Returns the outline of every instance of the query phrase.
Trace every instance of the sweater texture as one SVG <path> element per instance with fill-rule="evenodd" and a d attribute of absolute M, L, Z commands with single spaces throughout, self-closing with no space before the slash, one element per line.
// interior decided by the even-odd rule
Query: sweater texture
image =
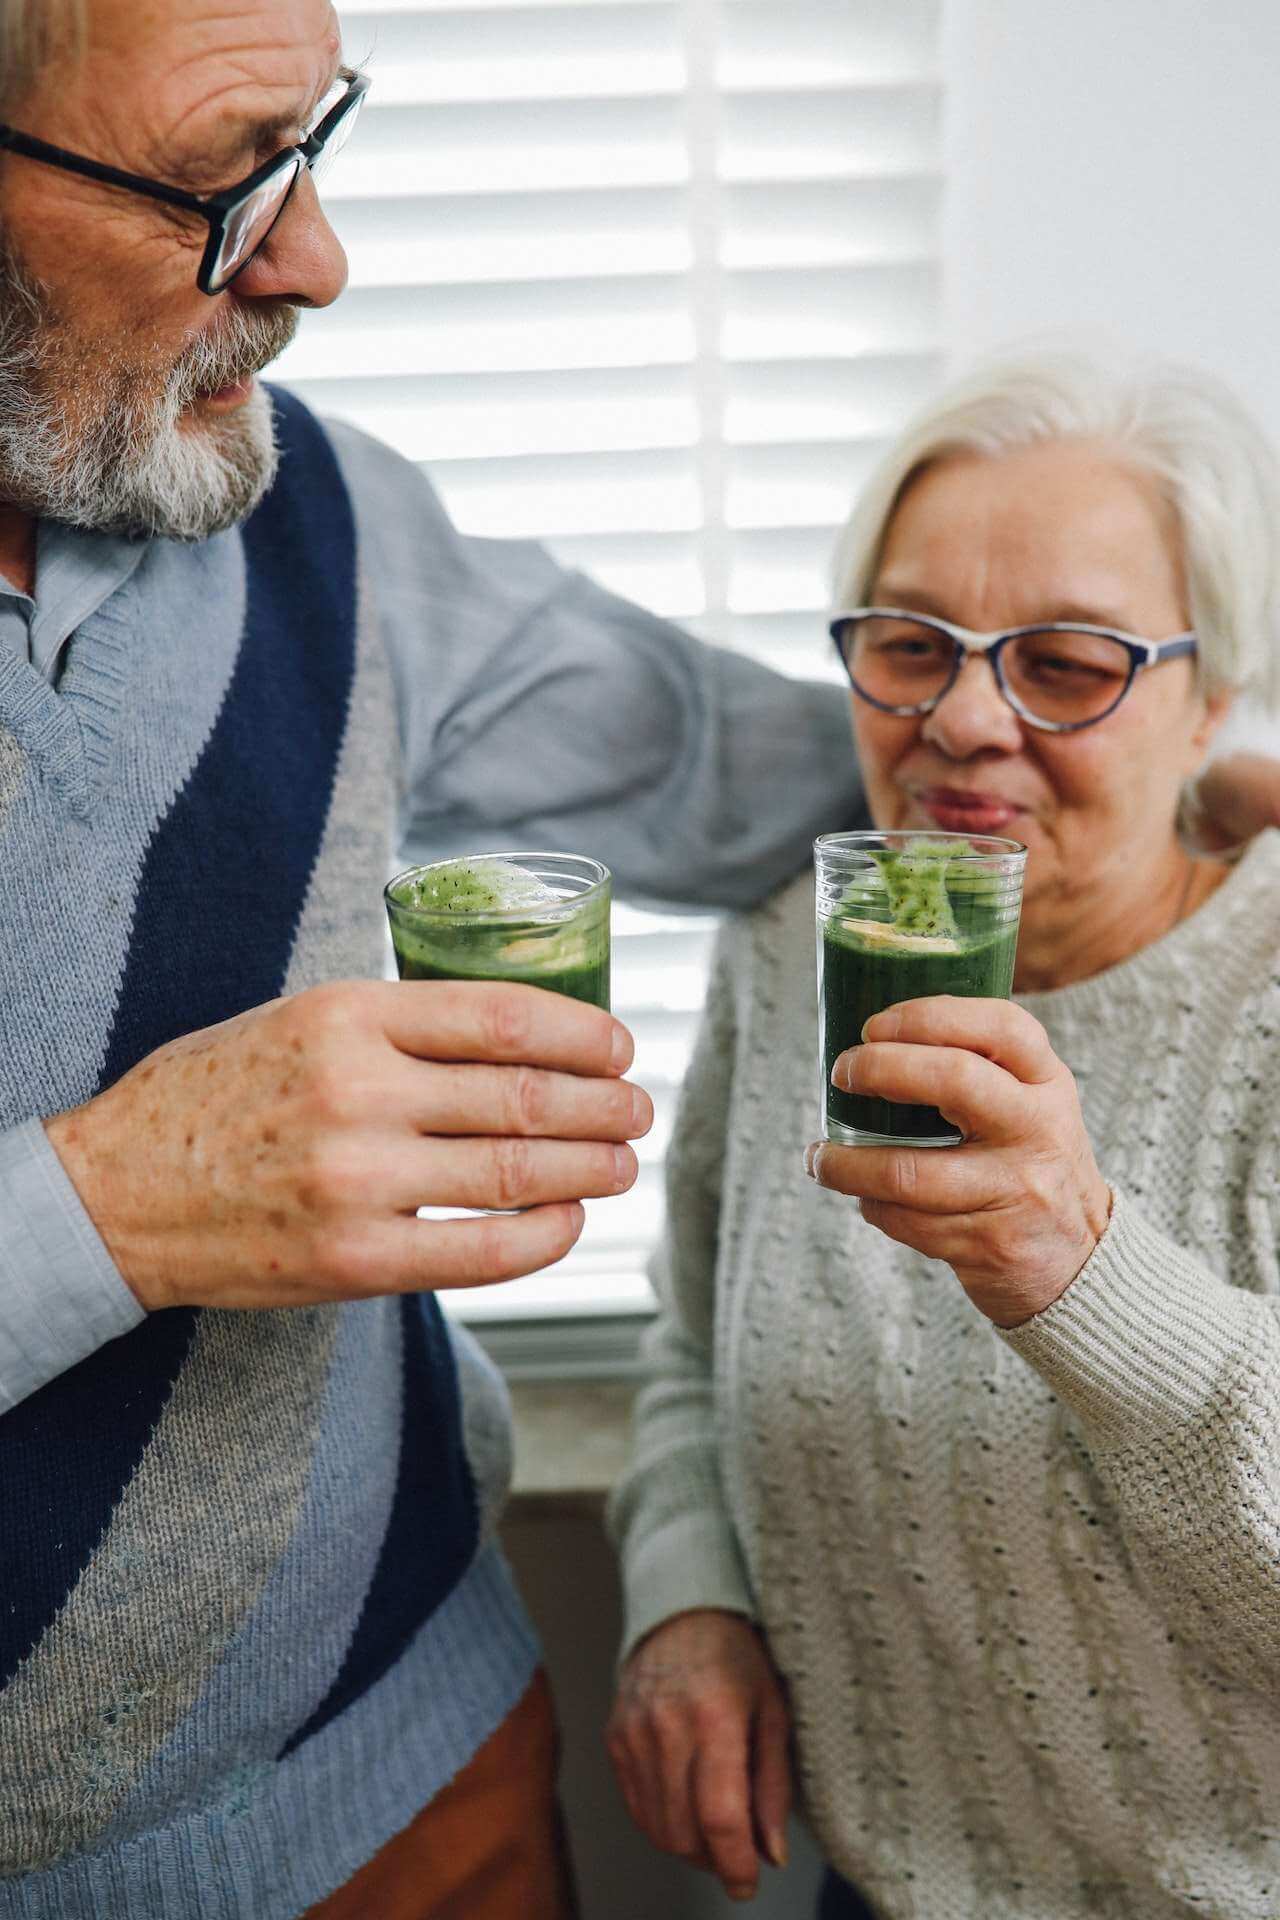
<path fill-rule="evenodd" d="M 490 1534 L 506 1481 L 506 1410 L 501 1386 L 428 1295 L 277 1312 L 104 1312 L 103 1342 L 0 1418 L 0 1916 L 12 1920 L 289 1920 L 354 1873 L 468 1761 L 530 1682 L 535 1641 Z M 81 627 L 58 691 L 13 653 L 0 654 L 0 828 L 8 912 L 1 927 L 0 1126 L 18 1131 L 95 1094 L 168 1040 L 321 981 L 382 974 L 381 884 L 390 864 L 401 781 L 392 677 L 345 482 L 327 438 L 298 402 L 278 398 L 281 479 L 246 527 L 190 550 L 154 541 L 128 584 Z M 169 635 L 144 628 L 137 595 L 175 616 Z"/>
<path fill-rule="evenodd" d="M 806 1807 L 823 1854 L 891 1920 L 1169 1920 L 1191 1914 L 1259 1920 L 1280 1910 L 1280 838 L 1265 834 L 1198 913 L 1156 944 L 1092 980 L 1023 999 L 1076 1077 L 1097 1162 L 1116 1193 L 1112 1221 L 1088 1264 L 1058 1303 L 1003 1335 L 972 1306 L 949 1268 L 892 1242 L 802 1174 L 803 1147 L 817 1135 L 813 888 L 807 880 L 725 930 L 670 1161 L 668 1223 L 634 1460 L 612 1509 L 626 1564 L 629 1643 L 687 1607 L 727 1607 L 759 1620 L 790 1691 Z"/>

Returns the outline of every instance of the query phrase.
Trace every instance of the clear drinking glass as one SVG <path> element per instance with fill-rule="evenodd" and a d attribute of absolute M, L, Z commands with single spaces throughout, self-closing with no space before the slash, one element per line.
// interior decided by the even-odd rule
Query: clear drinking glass
<path fill-rule="evenodd" d="M 406 870 L 389 883 L 384 895 L 401 979 L 510 981 L 542 987 L 610 1010 L 612 877 L 598 861 L 563 853 L 518 852 L 474 855 Z"/>
<path fill-rule="evenodd" d="M 824 836 L 815 841 L 821 1093 L 825 1138 L 843 1144 L 945 1146 L 959 1144 L 963 1135 L 935 1109 L 845 1093 L 831 1085 L 831 1070 L 840 1053 L 861 1043 L 862 1027 L 871 1016 L 896 1003 L 937 994 L 1008 999 L 1011 991 L 1027 851 L 1015 840 L 963 834 L 867 831 Z"/>

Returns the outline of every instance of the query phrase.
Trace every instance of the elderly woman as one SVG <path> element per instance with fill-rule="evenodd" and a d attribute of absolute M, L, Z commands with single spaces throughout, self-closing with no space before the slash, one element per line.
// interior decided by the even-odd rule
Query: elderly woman
<path fill-rule="evenodd" d="M 1077 1920 L 1280 1915 L 1280 834 L 1263 833 L 1235 866 L 1189 858 L 1175 830 L 1176 804 L 1239 689 L 1274 701 L 1279 500 L 1271 455 L 1233 403 L 1209 383 L 1168 370 L 1134 378 L 1056 359 L 986 371 L 929 412 L 889 455 L 845 537 L 836 636 L 851 680 L 854 739 L 878 827 L 1005 834 L 1030 849 L 1014 1002 L 923 999 L 878 1015 L 832 1074 L 840 1088 L 939 1108 L 966 1136 L 951 1150 L 814 1145 L 813 885 L 806 880 L 725 930 L 670 1163 L 668 1227 L 634 1462 L 613 1506 L 628 1592 L 628 1650 L 608 1743 L 633 1816 L 657 1844 L 710 1867 L 742 1898 L 755 1887 L 758 1854 L 783 1859 L 792 1739 L 811 1827 L 830 1866 L 823 1915 L 864 1913 L 852 1882 L 884 1920 Z"/>

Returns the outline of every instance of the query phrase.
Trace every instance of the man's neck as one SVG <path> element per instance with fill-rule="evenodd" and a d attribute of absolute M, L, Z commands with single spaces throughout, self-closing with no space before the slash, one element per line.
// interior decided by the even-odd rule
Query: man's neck
<path fill-rule="evenodd" d="M 28 595 L 34 594 L 36 572 L 36 520 L 12 506 L 0 502 L 0 573 L 6 581 Z"/>

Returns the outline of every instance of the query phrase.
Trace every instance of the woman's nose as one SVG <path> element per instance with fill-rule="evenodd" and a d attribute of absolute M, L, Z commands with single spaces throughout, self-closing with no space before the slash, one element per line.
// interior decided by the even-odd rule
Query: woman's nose
<path fill-rule="evenodd" d="M 1001 693 L 989 658 L 973 655 L 966 660 L 953 686 L 923 722 L 922 737 L 956 760 L 966 759 L 983 750 L 1017 752 L 1023 743 L 1019 719 Z"/>
<path fill-rule="evenodd" d="M 341 295 L 348 281 L 348 258 L 324 212 L 311 173 L 305 169 L 287 207 L 265 245 L 235 279 L 234 291 L 245 300 L 263 299 L 308 307 L 327 307 Z"/>

